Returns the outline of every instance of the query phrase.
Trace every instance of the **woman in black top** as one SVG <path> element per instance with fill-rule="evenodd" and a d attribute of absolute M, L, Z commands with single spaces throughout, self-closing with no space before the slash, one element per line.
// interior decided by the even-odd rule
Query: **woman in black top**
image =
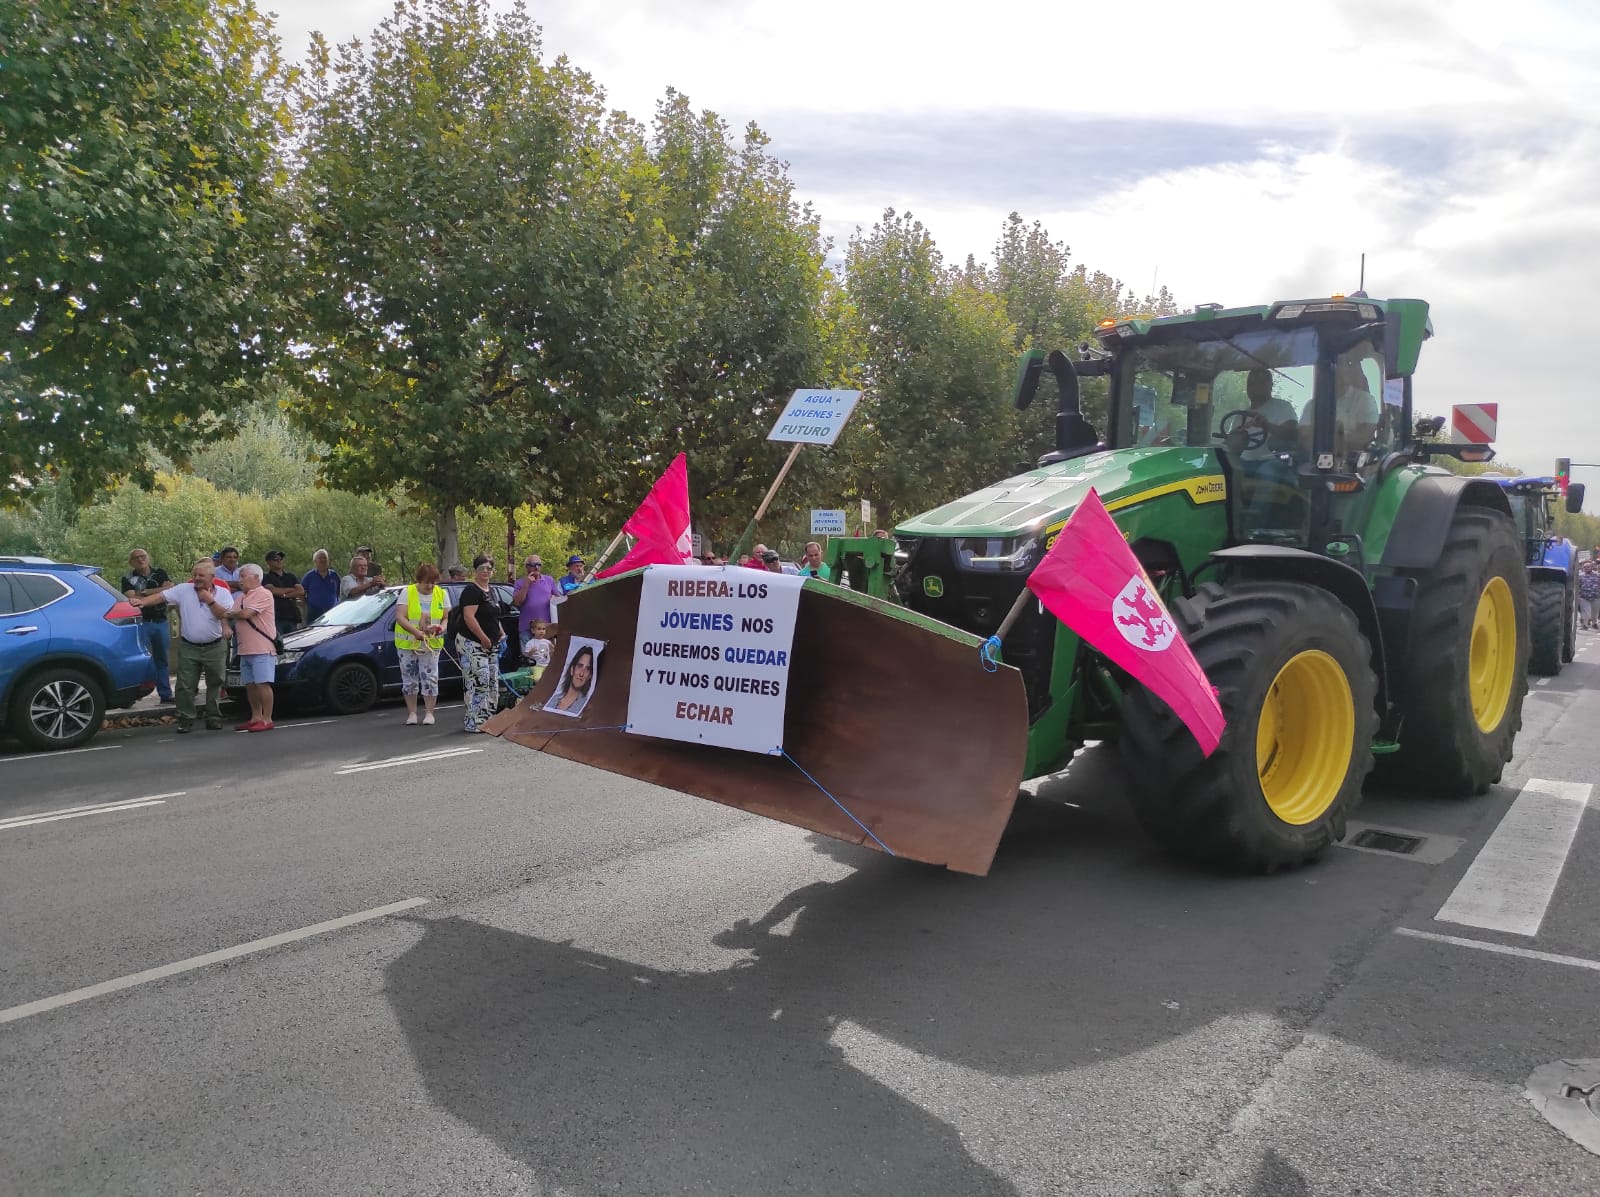
<path fill-rule="evenodd" d="M 503 611 L 492 588 L 493 558 L 481 554 L 473 559 L 473 579 L 464 587 L 458 603 L 459 619 L 457 642 L 458 657 L 464 680 L 464 731 L 475 734 L 495 712 L 498 704 L 498 652 L 504 633 L 502 619 Z"/>

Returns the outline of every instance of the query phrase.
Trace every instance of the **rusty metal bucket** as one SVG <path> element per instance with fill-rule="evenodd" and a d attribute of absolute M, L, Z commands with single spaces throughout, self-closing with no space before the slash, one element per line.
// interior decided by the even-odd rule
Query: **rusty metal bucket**
<path fill-rule="evenodd" d="M 811 579 L 800 594 L 786 708 L 784 749 L 896 855 L 978 875 L 987 873 L 1022 782 L 1028 725 L 1026 697 L 1020 674 L 1009 665 L 987 673 L 979 663 L 979 639 L 884 603 Z M 642 574 L 634 573 L 576 592 L 561 608 L 560 634 L 605 640 L 593 697 L 577 719 L 540 711 L 560 680 L 553 666 L 519 704 L 487 721 L 484 731 L 530 748 L 755 813 L 846 841 L 876 847 L 860 827 L 792 763 L 783 758 L 606 730 L 626 723 Z"/>

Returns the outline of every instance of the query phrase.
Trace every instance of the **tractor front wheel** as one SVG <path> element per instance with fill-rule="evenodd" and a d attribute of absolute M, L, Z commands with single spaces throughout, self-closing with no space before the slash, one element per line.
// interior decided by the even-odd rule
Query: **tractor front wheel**
<path fill-rule="evenodd" d="M 1252 580 L 1228 586 L 1204 585 L 1193 599 L 1175 602 L 1172 614 L 1219 697 L 1228 724 L 1218 748 L 1208 759 L 1168 706 L 1141 686 L 1130 689 L 1123 701 L 1122 757 L 1133 780 L 1133 809 L 1147 832 L 1171 850 L 1207 865 L 1265 873 L 1310 861 L 1344 834 L 1346 818 L 1360 802 L 1362 785 L 1373 764 L 1371 743 L 1377 727 L 1376 680 L 1369 646 L 1352 612 L 1327 591 L 1297 583 Z"/>
<path fill-rule="evenodd" d="M 1454 797 L 1480 794 L 1499 779 L 1512 754 L 1527 688 L 1530 647 L 1528 584 L 1521 540 L 1508 516 L 1488 509 L 1464 507 L 1456 512 L 1437 565 L 1418 585 L 1406 652 L 1394 672 L 1395 690 L 1402 715 L 1399 752 L 1388 758 L 1399 775 L 1418 789 Z"/>

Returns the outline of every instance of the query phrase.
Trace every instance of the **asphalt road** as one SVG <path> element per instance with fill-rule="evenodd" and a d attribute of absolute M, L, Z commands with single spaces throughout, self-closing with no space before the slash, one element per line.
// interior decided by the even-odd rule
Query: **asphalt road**
<path fill-rule="evenodd" d="M 304 718 L 269 734 L 110 732 L 69 756 L 0 755 L 0 1193 L 769 1194 L 1600 1194 L 1600 1160 L 1545 1123 L 1521 1092 L 1532 1070 L 1557 1059 L 1600 1057 L 1600 820 L 1585 788 L 1600 772 L 1600 637 L 1587 636 L 1580 662 L 1530 695 L 1518 756 L 1501 787 L 1467 803 L 1372 793 L 1361 818 L 1423 839 L 1413 855 L 1339 848 L 1315 867 L 1265 879 L 1220 879 L 1164 860 L 1130 822 L 1110 754 L 1093 748 L 1021 809 L 989 878 L 969 878 L 898 861 L 456 729 L 457 707 L 437 729 L 404 728 L 398 706 L 347 719 Z"/>

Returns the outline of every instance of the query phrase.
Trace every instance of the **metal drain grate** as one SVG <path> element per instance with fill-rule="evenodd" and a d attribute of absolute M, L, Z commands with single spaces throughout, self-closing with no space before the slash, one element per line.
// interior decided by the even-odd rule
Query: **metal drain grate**
<path fill-rule="evenodd" d="M 1369 828 L 1361 831 L 1352 838 L 1351 845 L 1355 847 L 1401 855 L 1413 855 L 1424 842 L 1423 837 L 1396 834 Z"/>

